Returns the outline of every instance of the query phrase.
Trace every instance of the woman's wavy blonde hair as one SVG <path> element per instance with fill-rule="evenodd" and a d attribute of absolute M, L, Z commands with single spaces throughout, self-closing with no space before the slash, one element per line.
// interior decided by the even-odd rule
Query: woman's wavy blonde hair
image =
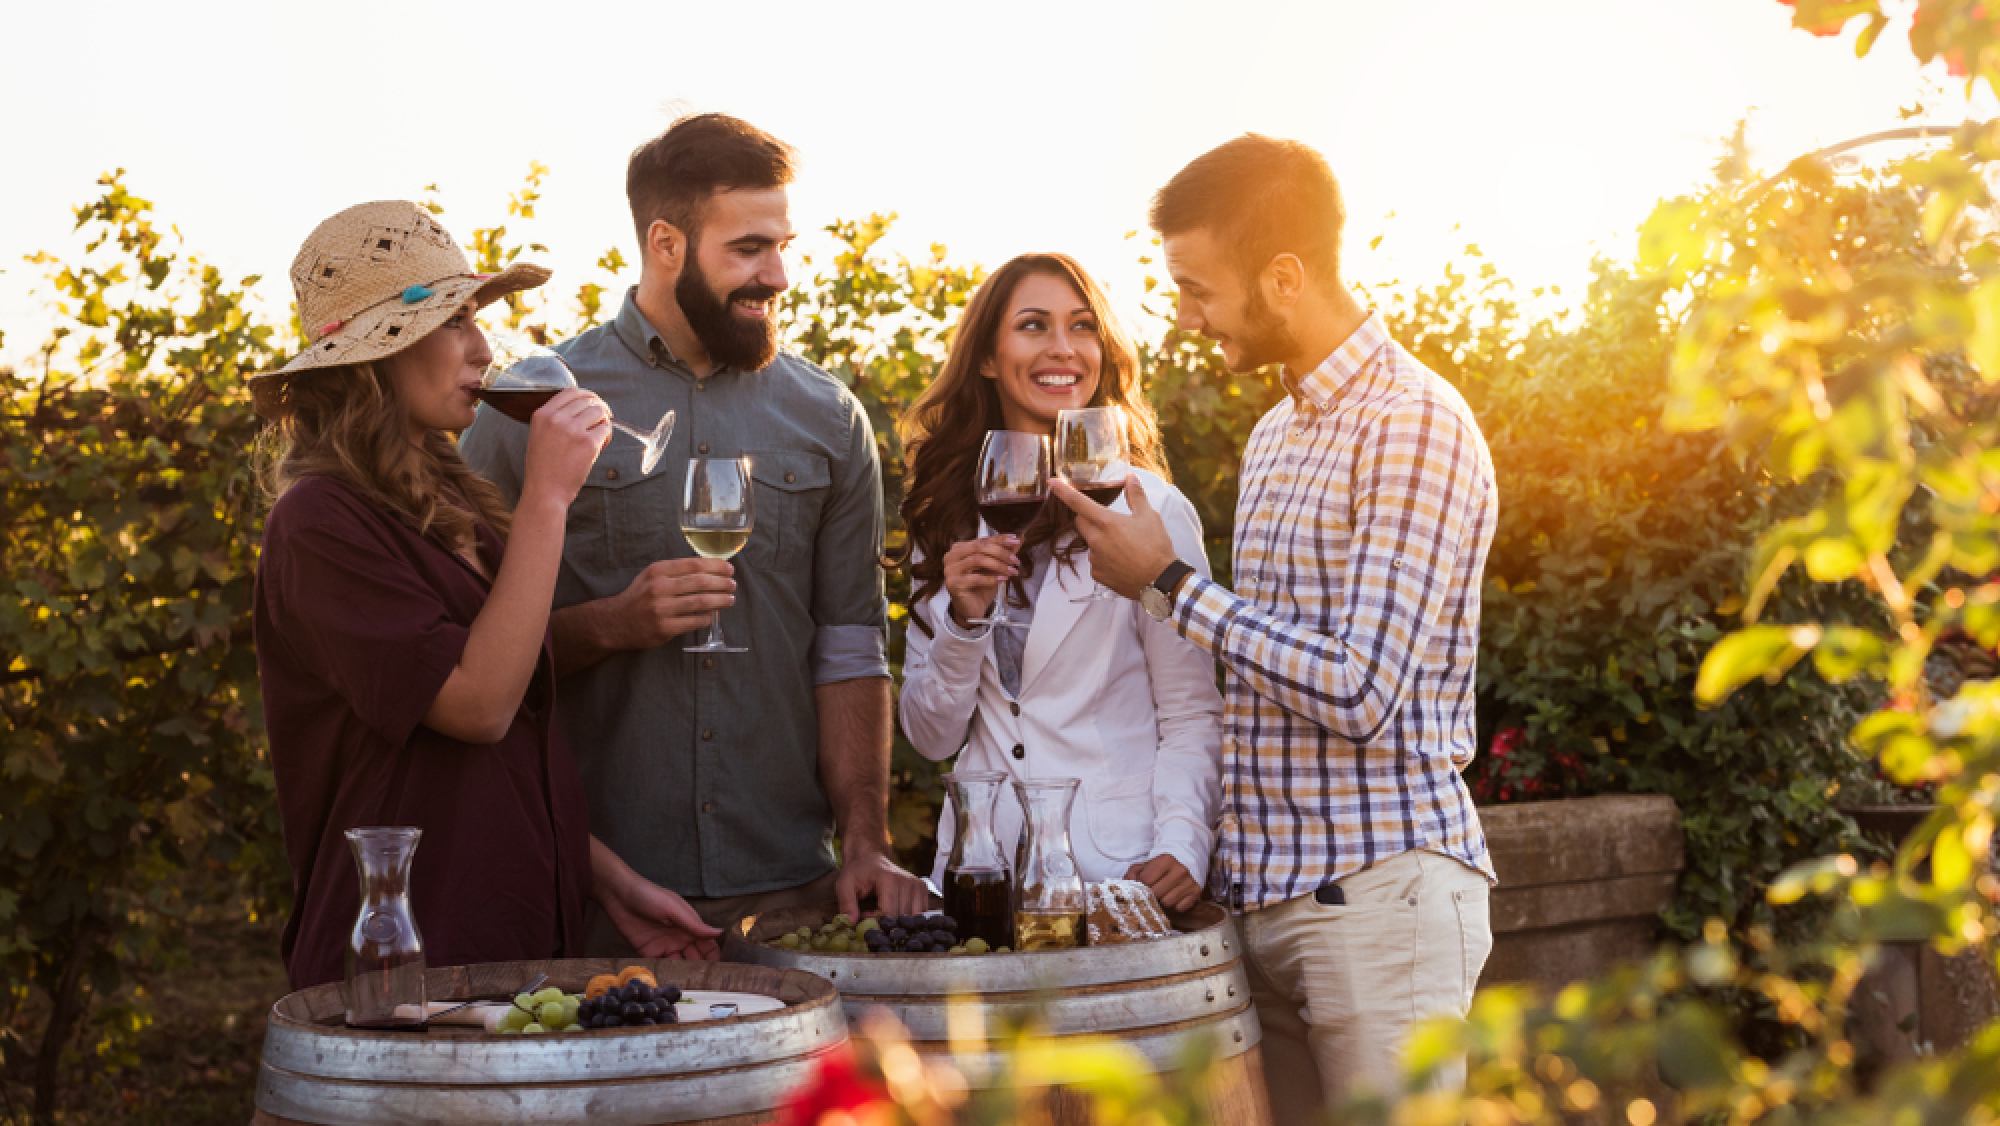
<path fill-rule="evenodd" d="M 255 393 L 258 412 L 273 421 L 260 452 L 259 476 L 272 503 L 306 477 L 323 476 L 339 480 L 379 506 L 409 518 L 423 535 L 435 535 L 454 550 L 474 543 L 476 522 L 483 520 L 504 538 L 511 527 L 511 513 L 498 488 L 476 474 L 463 460 L 452 437 L 443 431 L 429 431 L 420 447 L 411 445 L 406 411 L 396 395 L 394 383 L 379 362 L 311 370 Z"/>

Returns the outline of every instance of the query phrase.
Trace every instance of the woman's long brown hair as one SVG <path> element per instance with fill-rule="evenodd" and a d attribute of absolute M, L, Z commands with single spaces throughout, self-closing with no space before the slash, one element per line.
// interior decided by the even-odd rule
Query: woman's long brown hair
<path fill-rule="evenodd" d="M 452 438 L 443 431 L 428 432 L 421 447 L 411 446 L 406 412 L 396 395 L 393 382 L 378 364 L 368 363 L 307 371 L 258 394 L 258 410 L 275 421 L 260 474 L 273 501 L 306 477 L 327 476 L 341 481 L 378 506 L 409 518 L 422 534 L 435 535 L 453 550 L 467 550 L 477 543 L 473 530 L 482 519 L 504 538 L 511 526 L 511 515 L 501 492 L 465 464 Z"/>
<path fill-rule="evenodd" d="M 1098 383 L 1089 406 L 1122 406 L 1126 416 L 1130 464 L 1169 477 L 1155 415 L 1142 394 L 1136 350 L 1114 315 L 1102 290 L 1075 260 L 1064 254 L 1039 253 L 1018 256 L 997 269 L 972 296 L 958 325 L 943 370 L 900 420 L 899 429 L 906 451 L 906 489 L 900 512 L 908 533 L 907 561 L 915 589 L 910 603 L 913 620 L 928 636 L 936 633 L 919 608 L 943 585 L 943 558 L 953 543 L 976 536 L 979 521 L 973 485 L 977 459 L 987 431 L 1005 428 L 996 381 L 983 376 L 1016 288 L 1028 276 L 1047 275 L 1072 285 L 1095 318 L 1102 356 Z M 1086 546 L 1073 534 L 1074 517 L 1065 505 L 1049 503 L 1024 532 L 1019 555 L 1023 575 L 1032 574 L 1031 548 L 1054 542 L 1053 558 L 1060 564 L 1074 567 L 1074 556 Z"/>

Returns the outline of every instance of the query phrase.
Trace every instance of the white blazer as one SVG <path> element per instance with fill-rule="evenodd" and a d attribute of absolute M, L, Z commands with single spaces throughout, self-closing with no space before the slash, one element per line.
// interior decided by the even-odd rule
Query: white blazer
<path fill-rule="evenodd" d="M 1006 696 L 993 654 L 992 626 L 963 634 L 949 617 L 949 593 L 941 588 L 920 607 L 936 637 L 912 623 L 906 634 L 905 675 L 898 712 L 914 748 L 937 762 L 959 754 L 956 769 L 1005 772 L 1019 778 L 1077 777 L 1082 783 L 1071 815 L 1071 841 L 1082 879 L 1122 878 L 1132 864 L 1166 852 L 1205 885 L 1220 794 L 1222 700 L 1216 685 L 1214 661 L 1167 623 L 1154 622 L 1136 602 L 1122 598 L 1072 602 L 1095 589 L 1086 551 L 1077 556 L 1075 569 L 1054 561 L 1039 591 L 1023 654 L 1018 699 Z M 1157 475 L 1141 470 L 1148 500 L 1162 516 L 1179 557 L 1209 575 L 1197 512 L 1185 496 Z M 1024 818 L 1010 786 L 999 800 L 998 835 L 1011 865 Z M 939 849 L 933 876 L 940 888 L 956 829 L 948 799 L 938 831 Z M 1130 511 L 1122 494 L 1113 509 Z"/>

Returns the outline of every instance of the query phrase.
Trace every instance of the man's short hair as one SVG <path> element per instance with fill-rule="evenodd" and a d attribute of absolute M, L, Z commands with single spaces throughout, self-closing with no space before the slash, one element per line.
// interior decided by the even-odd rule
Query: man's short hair
<path fill-rule="evenodd" d="M 1338 285 L 1341 242 L 1345 211 L 1338 183 L 1322 155 L 1300 142 L 1248 134 L 1227 142 L 1190 162 L 1156 193 L 1149 214 L 1150 225 L 1164 237 L 1207 228 L 1229 248 L 1246 277 L 1253 277 L 1278 254 L 1295 254 L 1307 268 L 1309 280 L 1317 286 Z"/>
<path fill-rule="evenodd" d="M 742 120 L 718 112 L 684 117 L 659 136 L 635 148 L 627 164 L 627 197 L 643 252 L 652 222 L 663 219 L 681 231 L 693 245 L 697 238 L 706 204 L 718 192 L 741 189 L 762 190 L 786 186 L 795 179 L 794 153 L 790 146 Z"/>

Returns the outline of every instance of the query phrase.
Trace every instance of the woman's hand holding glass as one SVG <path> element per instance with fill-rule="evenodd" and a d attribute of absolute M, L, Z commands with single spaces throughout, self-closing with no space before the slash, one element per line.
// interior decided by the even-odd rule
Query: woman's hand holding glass
<path fill-rule="evenodd" d="M 573 388 L 555 394 L 548 403 L 536 410 L 530 422 L 524 473 L 523 500 L 541 494 L 565 509 L 572 503 L 611 434 L 609 409 L 595 393 Z"/>
<path fill-rule="evenodd" d="M 943 563 L 945 588 L 949 596 L 955 623 L 962 629 L 973 629 L 973 623 L 987 619 L 1003 583 L 1018 575 L 1018 535 L 997 535 L 978 539 L 957 542 L 947 551 Z"/>

